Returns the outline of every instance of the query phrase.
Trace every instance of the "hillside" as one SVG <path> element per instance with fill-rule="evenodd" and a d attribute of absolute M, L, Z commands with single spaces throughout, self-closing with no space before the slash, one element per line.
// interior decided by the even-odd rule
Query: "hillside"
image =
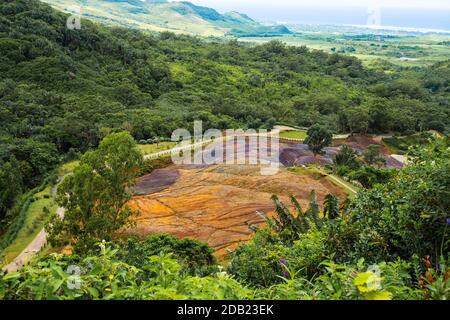
<path fill-rule="evenodd" d="M 36 0 L 4 0 L 0 2 L 0 268 L 0 300 L 120 300 L 181 299 L 232 300 L 448 300 L 450 296 L 450 244 L 448 229 L 450 222 L 450 140 L 446 135 L 450 129 L 450 60 L 424 67 L 402 68 L 385 62 L 367 69 L 357 57 L 291 46 L 277 40 L 254 46 L 237 41 L 214 40 L 169 32 L 153 33 L 130 28 L 106 26 L 85 18 L 79 31 L 65 27 L 68 15 Z M 204 129 L 273 129 L 276 125 L 290 132 L 281 140 L 279 161 L 284 165 L 274 176 L 265 176 L 261 167 L 241 165 L 175 164 L 166 153 L 173 143 L 160 143 L 178 128 L 191 129 L 194 120 L 202 120 Z M 252 139 L 242 147 L 226 144 L 226 157 L 214 148 L 224 142 L 219 138 L 191 152 L 192 144 L 176 153 L 197 157 L 199 153 L 224 160 L 232 149 L 237 152 L 237 160 L 246 158 Z M 248 21 L 248 17 L 233 12 L 225 16 L 184 3 L 182 12 L 225 24 L 230 19 Z M 400 151 L 418 143 L 396 167 L 386 156 L 395 148 Z M 15 258 L 8 268 L 3 270 L 5 259 Z M 139 9 L 137 0 L 125 4 Z M 260 154 L 262 160 L 274 157 Z"/>
<path fill-rule="evenodd" d="M 43 0 L 64 12 L 74 12 L 74 8 L 78 6 L 82 8 L 82 15 L 107 24 L 153 31 L 171 31 L 177 33 L 205 36 L 222 36 L 227 35 L 252 36 L 281 35 L 291 33 L 285 26 L 263 26 L 246 15 L 235 12 L 221 14 L 213 9 L 195 5 L 189 2 L 170 2 L 163 0 L 149 0 L 145 1 L 135 0 Z"/>
<path fill-rule="evenodd" d="M 68 159 L 97 146 L 102 137 L 114 131 L 128 130 L 137 141 L 157 136 L 170 137 L 174 129 L 191 126 L 194 119 L 202 120 L 205 128 L 270 128 L 276 121 L 299 126 L 309 126 L 319 122 L 335 132 L 353 132 L 357 133 L 397 131 L 402 133 L 432 129 L 443 131 L 449 128 L 449 63 L 441 63 L 427 69 L 394 69 L 368 70 L 356 58 L 310 50 L 304 47 L 289 47 L 277 41 L 258 46 L 247 46 L 235 41 L 211 43 L 187 36 L 168 33 L 150 35 L 131 29 L 112 29 L 83 20 L 83 30 L 67 30 L 66 25 L 67 16 L 36 0 L 8 0 L 0 3 L 0 163 L 5 170 L 0 170 L 1 199 L 0 220 L 7 217 L 0 229 L 4 229 L 17 212 L 10 211 L 19 195 L 36 186 L 63 159 Z"/>

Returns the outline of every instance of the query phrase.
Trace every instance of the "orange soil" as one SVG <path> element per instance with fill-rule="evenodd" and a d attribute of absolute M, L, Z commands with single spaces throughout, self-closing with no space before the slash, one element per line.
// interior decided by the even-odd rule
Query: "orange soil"
<path fill-rule="evenodd" d="M 143 236 L 158 233 L 168 233 L 183 238 L 192 238 L 204 241 L 215 249 L 217 257 L 222 259 L 241 242 L 251 239 L 252 233 L 248 225 L 261 225 L 264 221 L 255 214 L 259 211 L 271 215 L 275 209 L 271 198 L 272 194 L 277 194 L 286 204 L 290 203 L 287 197 L 291 194 L 296 196 L 305 209 L 308 204 L 308 196 L 313 189 L 316 193 L 320 204 L 327 193 L 333 193 L 342 200 L 347 196 L 345 192 L 323 177 L 318 178 L 308 173 L 302 174 L 292 173 L 281 167 L 279 174 L 272 176 L 261 176 L 259 167 L 242 165 L 226 166 L 221 164 L 207 167 L 190 169 L 174 166 L 164 170 L 170 170 L 179 174 L 177 180 L 171 185 L 160 191 L 146 195 L 135 196 L 130 202 L 130 207 L 141 210 L 141 215 L 135 219 L 137 226 L 126 233 Z M 144 178 L 145 183 L 152 183 L 153 176 Z M 153 183 L 158 184 L 158 180 L 161 174 L 155 174 Z"/>

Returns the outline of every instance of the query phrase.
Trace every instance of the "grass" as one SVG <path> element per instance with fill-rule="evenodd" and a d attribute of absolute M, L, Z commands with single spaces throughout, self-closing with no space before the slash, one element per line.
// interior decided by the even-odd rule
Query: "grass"
<path fill-rule="evenodd" d="M 366 40 L 344 39 L 344 33 L 325 32 L 303 32 L 299 30 L 300 34 L 292 36 L 288 36 L 267 38 L 256 37 L 238 39 L 241 41 L 257 44 L 261 44 L 274 39 L 283 41 L 289 45 L 298 46 L 304 45 L 312 49 L 321 50 L 329 53 L 336 52 L 354 56 L 362 60 L 366 66 L 371 67 L 375 65 L 379 59 L 387 61 L 395 65 L 403 67 L 424 67 L 448 59 L 448 47 L 440 44 L 440 42 L 449 40 L 449 35 L 443 35 L 430 36 L 426 35 L 417 35 L 411 36 L 403 35 L 390 39 L 386 38 L 381 40 L 369 39 Z M 417 60 L 402 61 L 399 57 L 407 57 L 417 59 Z M 350 52 L 348 48 L 354 49 Z"/>
<path fill-rule="evenodd" d="M 280 133 L 280 138 L 291 139 L 300 140 L 298 141 L 303 141 L 305 140 L 307 136 L 307 132 L 304 130 L 294 130 L 290 131 L 285 131 Z M 333 135 L 333 139 L 345 139 L 349 136 L 345 134 L 343 135 Z"/>
<path fill-rule="evenodd" d="M 313 177 L 313 178 L 317 180 L 325 177 L 327 175 L 319 169 L 315 167 L 311 166 L 307 166 L 309 167 L 292 167 L 288 168 L 288 171 L 298 174 L 304 175 L 308 175 Z"/>
<path fill-rule="evenodd" d="M 44 208 L 48 209 L 50 213 L 56 212 L 57 206 L 51 194 L 51 187 L 49 186 L 41 192 L 35 194 L 34 197 L 35 201 L 33 201 L 28 209 L 25 221 L 18 233 L 16 238 L 8 247 L 4 249 L 2 253 L 4 256 L 4 262 L 9 263 L 23 251 L 42 229 L 49 218 L 44 212 Z"/>
<path fill-rule="evenodd" d="M 327 176 L 327 179 L 333 183 L 334 184 L 344 188 L 347 192 L 349 196 L 349 198 L 353 198 L 357 193 L 360 189 L 360 188 L 346 181 L 337 175 L 332 174 Z"/>
<path fill-rule="evenodd" d="M 44 207 L 48 209 L 50 213 L 55 213 L 58 207 L 52 195 L 52 186 L 48 185 L 44 190 L 33 195 L 34 201 L 31 203 L 26 212 L 26 217 L 24 222 L 13 242 L 2 251 L 3 259 L 6 264 L 10 262 L 22 252 L 33 240 L 43 228 L 49 217 L 44 211 Z M 79 165 L 79 161 L 71 161 L 61 166 L 57 171 L 59 177 L 63 177 L 72 172 Z"/>
<path fill-rule="evenodd" d="M 280 133 L 280 138 L 292 139 L 301 140 L 303 141 L 306 137 L 307 135 L 306 131 L 286 131 Z"/>
<path fill-rule="evenodd" d="M 79 165 L 79 161 L 71 161 L 73 162 L 69 162 L 61 166 L 58 171 L 58 176 L 62 177 L 68 174 L 73 172 L 75 168 Z"/>
<path fill-rule="evenodd" d="M 401 137 L 383 138 L 383 142 L 388 148 L 391 153 L 398 154 L 402 155 L 407 153 L 410 146 L 419 145 L 423 145 L 427 143 L 430 138 L 434 135 L 431 133 L 427 132 L 425 133 L 420 133 L 411 135 L 409 136 Z"/>
<path fill-rule="evenodd" d="M 307 167 L 292 167 L 287 170 L 299 174 L 305 174 L 312 175 L 316 179 L 326 178 L 327 180 L 341 188 L 343 188 L 348 194 L 350 198 L 354 197 L 360 189 L 359 187 L 355 186 L 349 182 L 346 181 L 340 177 L 333 174 L 330 174 L 326 172 L 319 166 L 312 165 Z"/>
<path fill-rule="evenodd" d="M 176 146 L 176 142 L 162 142 L 158 144 L 150 144 L 144 145 L 140 144 L 138 145 L 138 149 L 145 155 L 147 155 L 167 150 L 171 149 Z"/>

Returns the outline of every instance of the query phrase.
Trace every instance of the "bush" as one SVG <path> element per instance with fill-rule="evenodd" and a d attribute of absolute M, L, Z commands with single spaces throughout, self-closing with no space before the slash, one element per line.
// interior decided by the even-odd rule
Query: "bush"
<path fill-rule="evenodd" d="M 282 242 L 276 240 L 271 234 L 269 230 L 265 229 L 256 232 L 252 240 L 245 244 L 240 246 L 233 252 L 230 265 L 228 271 L 236 277 L 241 282 L 248 285 L 262 287 L 267 287 L 282 281 L 281 276 L 283 276 L 283 266 L 279 263 L 283 259 L 287 259 L 290 253 L 289 248 L 285 246 Z"/>
<path fill-rule="evenodd" d="M 153 159 L 149 159 L 145 160 L 143 165 L 142 166 L 140 174 L 143 175 L 148 174 L 154 171 L 154 170 L 167 167 L 173 164 L 171 156 L 169 154 L 169 156 Z"/>
<path fill-rule="evenodd" d="M 178 262 L 169 255 L 163 254 L 152 256 L 145 256 L 142 269 L 130 265 L 118 259 L 118 250 L 102 244 L 98 254 L 82 258 L 75 256 L 54 255 L 35 261 L 18 272 L 7 274 L 0 274 L 0 299 L 39 299 L 58 300 L 77 299 L 128 300 L 177 299 L 249 299 L 253 297 L 252 292 L 241 285 L 226 273 L 219 272 L 207 277 L 202 278 L 189 276 L 180 272 L 181 268 Z"/>
<path fill-rule="evenodd" d="M 296 272 L 297 275 L 309 279 L 320 272 L 321 266 L 320 268 L 321 262 L 327 258 L 327 250 L 326 246 L 327 234 L 326 232 L 313 229 L 301 236 L 300 240 L 294 242 L 291 254 L 287 259 L 287 266 Z"/>
<path fill-rule="evenodd" d="M 303 278 L 292 275 L 291 279 L 286 279 L 284 283 L 273 286 L 261 292 L 259 298 L 289 300 L 295 299 L 310 300 L 386 300 L 396 299 L 401 300 L 409 299 L 413 300 L 423 298 L 423 294 L 421 290 L 412 288 L 413 282 L 408 273 L 410 266 L 409 264 L 401 260 L 389 263 L 382 263 L 378 265 L 367 265 L 362 258 L 357 264 L 353 266 L 336 264 L 332 262 L 323 262 L 322 265 L 324 272 L 310 281 L 308 281 Z"/>
<path fill-rule="evenodd" d="M 179 239 L 173 236 L 164 234 L 153 235 L 141 240 L 137 238 L 131 238 L 119 245 L 120 249 L 119 254 L 120 259 L 129 264 L 142 269 L 146 261 L 146 257 L 163 253 L 166 254 L 170 253 L 180 263 L 183 268 L 183 272 L 190 274 L 204 274 L 216 269 L 216 260 L 213 254 L 213 250 L 205 243 L 196 240 L 188 239 Z"/>
<path fill-rule="evenodd" d="M 448 138 L 425 147 L 417 149 L 412 153 L 413 162 L 399 172 L 398 176 L 383 185 L 377 184 L 374 189 L 361 192 L 355 200 L 348 206 L 349 219 L 340 232 L 343 238 L 354 237 L 354 254 L 363 257 L 374 257 L 382 259 L 390 259 L 398 257 L 409 260 L 414 254 L 423 257 L 427 255 L 432 256 L 434 261 L 438 260 L 439 256 L 448 252 L 450 248 L 450 243 L 447 230 L 449 222 L 448 215 L 450 211 L 450 142 Z"/>
<path fill-rule="evenodd" d="M 338 168 L 347 168 L 353 170 L 357 169 L 361 166 L 357 158 L 358 157 L 358 153 L 350 147 L 346 145 L 343 145 L 340 149 L 338 153 L 333 157 L 333 161 L 334 165 Z"/>
<path fill-rule="evenodd" d="M 384 184 L 388 182 L 393 176 L 397 172 L 393 169 L 380 169 L 370 166 L 363 166 L 356 171 L 352 171 L 347 174 L 348 178 L 355 181 L 359 182 L 364 188 L 368 189 L 373 187 L 377 184 Z"/>
<path fill-rule="evenodd" d="M 289 269 L 292 274 L 309 279 L 319 272 L 321 262 L 327 257 L 326 244 L 326 233 L 313 228 L 301 235 L 299 240 L 294 241 L 291 245 L 279 241 L 267 230 L 259 230 L 251 241 L 239 247 L 233 254 L 229 270 L 239 281 L 252 286 L 268 287 L 275 284 L 283 282 L 283 278 L 287 276 L 286 269 Z"/>
<path fill-rule="evenodd" d="M 351 173 L 351 169 L 348 167 L 344 165 L 340 165 L 335 168 L 335 170 L 336 174 L 342 177 L 344 177 L 348 176 L 349 173 Z"/>

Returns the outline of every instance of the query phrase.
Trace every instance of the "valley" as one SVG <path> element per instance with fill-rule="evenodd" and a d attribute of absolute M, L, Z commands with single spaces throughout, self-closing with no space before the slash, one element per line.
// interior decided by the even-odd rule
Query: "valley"
<path fill-rule="evenodd" d="M 222 15 L 213 9 L 195 5 L 190 2 L 171 2 L 163 0 L 124 0 L 120 1 L 112 0 L 43 0 L 60 10 L 76 14 L 81 10 L 81 15 L 108 25 L 135 28 L 141 30 L 158 32 L 169 31 L 178 34 L 186 34 L 207 37 L 218 37 L 238 35 L 279 35 L 291 33 L 285 26 L 267 26 L 257 22 L 246 15 L 236 12 L 229 12 Z"/>
<path fill-rule="evenodd" d="M 288 201 L 290 195 L 294 195 L 306 209 L 309 202 L 310 193 L 314 190 L 317 196 L 318 203 L 322 203 L 327 194 L 332 193 L 342 201 L 346 200 L 347 192 L 328 178 L 326 174 L 319 174 L 312 169 L 312 171 L 292 172 L 283 167 L 275 176 L 261 176 L 259 166 L 243 165 L 222 165 L 207 166 L 173 166 L 163 169 L 159 169 L 150 174 L 139 179 L 136 187 L 139 191 L 139 195 L 135 196 L 131 202 L 131 207 L 140 211 L 141 215 L 135 219 L 136 227 L 127 233 L 146 237 L 150 234 L 167 233 L 183 238 L 191 238 L 204 241 L 214 248 L 217 257 L 223 259 L 241 243 L 251 238 L 253 234 L 251 227 L 262 227 L 266 221 L 258 216 L 257 211 L 272 217 L 275 209 L 271 196 L 276 193 L 284 201 Z"/>
<path fill-rule="evenodd" d="M 317 50 L 321 50 L 331 53 L 340 53 L 350 55 L 362 60 L 368 67 L 375 68 L 384 68 L 383 65 L 388 63 L 397 67 L 415 67 L 428 66 L 438 62 L 450 59 L 449 48 L 450 34 L 428 34 L 386 31 L 373 34 L 370 30 L 364 30 L 347 28 L 347 31 L 339 31 L 338 26 L 334 32 L 328 32 L 325 28 L 312 31 L 308 28 L 291 28 L 298 31 L 295 35 L 273 36 L 270 40 L 279 40 L 289 45 L 298 46 L 305 46 Z M 262 37 L 245 37 L 238 40 L 246 43 L 259 44 L 267 42 L 269 39 Z M 309 31 L 302 31 L 305 29 Z"/>
<path fill-rule="evenodd" d="M 450 216 L 450 82 L 449 35 L 444 32 L 425 32 L 344 26 L 262 23 L 234 10 L 226 13 L 185 1 L 145 0 L 2 0 L 0 10 L 0 300 L 445 300 L 450 298 Z M 223 132 L 249 131 L 248 139 L 232 141 Z"/>
<path fill-rule="evenodd" d="M 246 14 L 235 12 L 221 14 L 213 9 L 205 7 L 197 6 L 189 2 L 170 2 L 162 0 L 124 0 L 120 1 L 108 0 L 43 0 L 58 9 L 75 15 L 79 14 L 77 10 L 81 9 L 81 16 L 112 26 L 118 26 L 154 32 L 169 32 L 199 36 L 210 41 L 222 41 L 235 38 L 243 43 L 260 44 L 275 40 L 294 46 L 306 46 L 312 49 L 321 50 L 331 53 L 339 53 L 354 56 L 364 61 L 367 66 L 375 68 L 383 68 L 384 62 L 403 67 L 429 66 L 440 61 L 450 59 L 449 49 L 450 33 L 425 32 L 382 29 L 384 28 L 373 29 L 355 26 L 312 25 L 292 24 L 283 25 L 274 23 L 267 25 L 254 20 Z"/>

